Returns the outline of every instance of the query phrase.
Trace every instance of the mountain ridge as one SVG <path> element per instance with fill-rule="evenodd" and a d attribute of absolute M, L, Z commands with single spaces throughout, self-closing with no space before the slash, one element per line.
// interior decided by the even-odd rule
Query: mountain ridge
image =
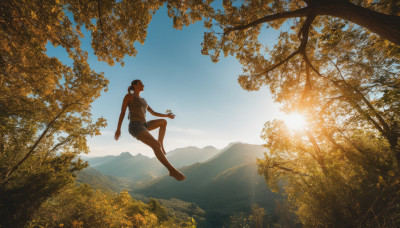
<path fill-rule="evenodd" d="M 133 155 L 128 152 L 123 152 L 119 155 L 114 155 L 102 157 L 83 158 L 88 161 L 90 166 L 96 169 L 104 175 L 110 175 L 118 177 L 129 178 L 135 183 L 139 185 L 162 176 L 168 174 L 167 169 L 155 157 L 151 158 L 140 153 Z M 208 146 L 201 148 L 191 146 L 189 147 L 179 148 L 167 153 L 167 158 L 169 162 L 179 169 L 186 166 L 191 165 L 196 162 L 202 162 L 209 159 L 219 152 L 219 150 L 212 146 Z"/>
<path fill-rule="evenodd" d="M 207 161 L 202 163 L 198 163 L 182 168 L 181 172 L 185 174 L 187 178 L 184 182 L 177 182 L 172 178 L 166 176 L 159 178 L 151 183 L 132 190 L 133 192 L 150 197 L 166 199 L 175 198 L 189 202 L 194 202 L 202 208 L 207 211 L 206 219 L 208 223 L 207 227 L 222 227 L 225 220 L 231 215 L 245 211 L 250 211 L 251 206 L 255 203 L 266 209 L 267 213 L 271 213 L 275 207 L 275 200 L 282 200 L 282 197 L 270 191 L 266 184 L 263 176 L 258 175 L 258 168 L 256 162 L 256 158 L 262 158 L 266 149 L 259 145 L 236 143 Z"/>

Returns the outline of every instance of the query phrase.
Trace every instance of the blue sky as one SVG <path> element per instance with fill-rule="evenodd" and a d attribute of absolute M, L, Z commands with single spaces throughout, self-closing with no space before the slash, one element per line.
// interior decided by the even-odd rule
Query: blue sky
<path fill-rule="evenodd" d="M 89 65 L 97 72 L 103 72 L 110 81 L 109 90 L 94 102 L 92 111 L 94 118 L 102 116 L 107 119 L 108 126 L 102 130 L 102 135 L 87 139 L 91 151 L 87 156 L 117 155 L 127 151 L 133 154 L 141 153 L 148 156 L 154 156 L 152 150 L 132 137 L 128 132 L 127 114 L 122 125 L 120 140 L 115 141 L 113 136 L 116 129 L 122 101 L 132 80 L 141 79 L 145 87 L 141 94 L 153 110 L 164 113 L 167 109 L 171 109 L 177 116 L 174 120 L 169 119 L 164 144 L 167 152 L 177 148 L 192 146 L 202 147 L 210 145 L 221 149 L 232 142 L 242 142 L 256 144 L 263 144 L 260 134 L 265 122 L 279 116 L 278 105 L 274 104 L 266 87 L 256 92 L 250 92 L 243 90 L 237 82 L 238 75 L 242 72 L 241 65 L 234 57 L 223 58 L 217 63 L 212 63 L 210 57 L 201 54 L 201 43 L 203 39 L 203 34 L 206 30 L 201 22 L 195 24 L 181 30 L 172 29 L 172 21 L 167 15 L 165 6 L 155 14 L 148 28 L 148 34 L 144 45 L 137 44 L 138 53 L 136 57 L 126 57 L 124 68 L 118 64 L 110 66 L 103 62 L 99 62 L 90 47 L 90 38 L 82 41 L 83 48 L 89 52 Z M 48 45 L 48 54 L 59 57 L 61 61 L 69 62 L 62 48 L 55 48 Z M 278 32 L 274 30 L 268 30 L 267 42 L 273 44 Z M 156 119 L 148 113 L 147 120 Z M 154 130 L 153 135 L 157 138 L 158 131 Z"/>

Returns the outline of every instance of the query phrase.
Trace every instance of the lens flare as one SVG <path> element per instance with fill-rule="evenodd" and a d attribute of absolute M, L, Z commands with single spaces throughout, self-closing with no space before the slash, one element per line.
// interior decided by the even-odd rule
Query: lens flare
<path fill-rule="evenodd" d="M 282 117 L 282 119 L 288 128 L 292 130 L 301 130 L 305 129 L 306 125 L 306 121 L 303 115 L 302 115 L 298 113 L 292 113 Z"/>

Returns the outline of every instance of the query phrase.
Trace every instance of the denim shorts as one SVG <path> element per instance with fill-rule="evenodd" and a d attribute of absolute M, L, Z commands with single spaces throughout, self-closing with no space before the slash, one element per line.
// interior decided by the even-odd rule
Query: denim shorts
<path fill-rule="evenodd" d="M 138 121 L 130 121 L 129 126 L 129 132 L 133 137 L 137 139 L 137 138 L 143 131 L 147 131 L 148 125 L 149 124 Z"/>

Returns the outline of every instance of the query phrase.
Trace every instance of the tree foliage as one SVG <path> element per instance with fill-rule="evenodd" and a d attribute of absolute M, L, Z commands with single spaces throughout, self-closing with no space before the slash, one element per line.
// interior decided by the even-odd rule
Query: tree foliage
<path fill-rule="evenodd" d="M 45 4 L 41 1 L 2 1 L 0 18 L 1 32 L 0 64 L 1 68 L 0 79 L 0 184 L 0 193 L 1 197 L 0 210 L 1 223 L 7 227 L 23 225 L 30 217 L 35 209 L 47 198 L 58 191 L 67 184 L 73 182 L 76 172 L 87 166 L 81 160 L 76 158 L 79 153 L 88 152 L 86 137 L 100 134 L 99 129 L 105 126 L 105 121 L 102 117 L 93 122 L 90 111 L 91 104 L 107 86 L 108 82 L 103 75 L 93 71 L 87 62 L 87 52 L 81 50 L 79 36 L 72 23 L 63 9 L 63 5 L 57 1 L 50 1 Z M 46 53 L 46 46 L 50 42 L 55 46 L 62 46 L 69 55 L 73 63 L 69 65 L 63 63 L 54 57 L 49 57 Z"/>
<path fill-rule="evenodd" d="M 298 227 L 300 224 L 296 220 L 295 216 L 289 212 L 288 208 L 283 206 L 277 200 L 276 205 L 274 212 L 270 214 L 266 214 L 265 209 L 260 207 L 256 204 L 252 205 L 250 213 L 246 214 L 242 212 L 239 214 L 234 215 L 229 217 L 229 220 L 225 223 L 223 227 L 230 228 L 248 228 L 277 227 Z"/>
<path fill-rule="evenodd" d="M 176 222 L 176 219 L 166 214 L 166 210 L 154 199 L 147 204 L 132 198 L 127 191 L 123 191 L 116 195 L 110 193 L 92 189 L 89 185 L 83 185 L 76 187 L 70 187 L 57 196 L 47 200 L 35 214 L 33 218 L 29 223 L 28 227 L 36 227 L 40 226 L 47 227 L 142 227 L 195 227 L 195 221 L 191 218 L 187 218 L 187 222 Z"/>
<path fill-rule="evenodd" d="M 266 227 L 262 224 L 264 224 L 265 217 L 264 219 L 265 213 L 265 209 L 261 208 L 256 204 L 255 203 L 252 207 L 251 212 L 249 216 L 244 216 L 243 212 L 241 215 L 231 216 L 230 217 L 229 221 L 223 226 L 226 227 L 236 228 L 243 227 L 241 228 L 255 227 L 257 228 Z"/>

